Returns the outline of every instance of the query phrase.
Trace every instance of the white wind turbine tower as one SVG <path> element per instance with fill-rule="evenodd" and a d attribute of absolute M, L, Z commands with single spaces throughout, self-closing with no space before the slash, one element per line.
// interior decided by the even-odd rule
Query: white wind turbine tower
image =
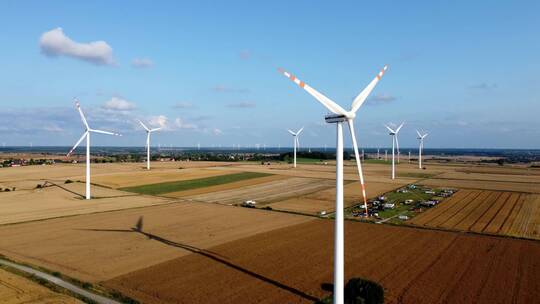
<path fill-rule="evenodd" d="M 82 121 L 85 127 L 85 131 L 81 137 L 67 155 L 69 157 L 83 140 L 86 138 L 86 192 L 85 196 L 87 200 L 91 198 L 90 189 L 90 133 L 98 133 L 119 136 L 121 136 L 121 134 L 105 131 L 93 129 L 90 128 L 86 119 L 81 109 L 79 101 L 75 99 L 77 109 L 80 115 Z"/>
<path fill-rule="evenodd" d="M 314 89 L 288 72 L 280 69 L 282 73 L 310 94 L 328 109 L 332 114 L 325 116 L 326 123 L 335 123 L 337 131 L 336 146 L 336 204 L 334 258 L 334 304 L 344 304 L 344 235 L 343 196 L 343 136 L 342 123 L 347 122 L 349 127 L 351 137 L 354 149 L 356 162 L 366 209 L 366 216 L 368 215 L 367 208 L 367 202 L 363 175 L 353 123 L 356 113 L 372 91 L 387 69 L 387 66 L 385 66 L 360 94 L 354 99 L 350 111 L 347 111 L 324 95 Z"/>
<path fill-rule="evenodd" d="M 397 136 L 404 123 L 403 123 L 395 130 L 394 130 L 387 125 L 384 126 L 390 131 L 389 135 L 392 136 L 392 179 L 395 179 L 395 150 L 397 145 L 397 149 L 399 152 L 399 144 Z"/>
<path fill-rule="evenodd" d="M 296 132 L 291 131 L 293 130 L 288 129 L 288 131 L 293 137 L 293 154 L 294 156 L 293 167 L 296 168 L 296 156 L 297 150 L 299 147 L 299 140 L 298 138 L 301 132 L 303 131 L 304 127 L 303 127 Z"/>
<path fill-rule="evenodd" d="M 162 129 L 161 127 L 159 128 L 149 129 L 143 122 L 139 120 L 140 125 L 144 128 L 147 134 L 146 146 L 147 150 L 147 170 L 150 170 L 150 139 L 151 133 Z"/>
<path fill-rule="evenodd" d="M 418 138 L 420 142 L 419 149 L 419 168 L 422 169 L 422 155 L 424 144 L 424 140 L 428 135 L 428 133 L 425 133 L 423 134 L 417 130 L 416 131 L 418 135 Z"/>

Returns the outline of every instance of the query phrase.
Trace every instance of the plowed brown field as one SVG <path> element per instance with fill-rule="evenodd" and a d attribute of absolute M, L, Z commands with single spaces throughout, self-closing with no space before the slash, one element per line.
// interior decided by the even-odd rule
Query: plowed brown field
<path fill-rule="evenodd" d="M 456 194 L 443 202 L 438 206 L 416 217 L 408 223 L 416 225 L 454 230 L 505 235 L 535 239 L 540 239 L 540 195 L 523 193 L 473 190 L 461 190 Z"/>
<path fill-rule="evenodd" d="M 532 303 L 540 298 L 540 243 L 531 241 L 462 234 L 448 232 L 350 222 L 346 222 L 345 229 L 346 248 L 345 257 L 345 278 L 362 277 L 377 281 L 385 287 L 386 303 Z M 323 283 L 333 283 L 333 220 L 317 220 L 260 234 L 211 248 L 211 252 L 197 252 L 121 276 L 106 282 L 107 286 L 117 289 L 146 303 L 309 303 L 330 294 L 321 288 Z"/>
<path fill-rule="evenodd" d="M 190 253 L 189 251 L 167 246 L 162 243 L 149 240 L 147 236 L 136 233 L 131 229 L 142 215 L 144 222 L 144 227 L 164 238 L 202 248 L 206 248 L 267 231 L 312 220 L 313 218 L 282 213 L 210 204 L 183 202 L 179 203 L 68 217 L 12 225 L 0 226 L 0 253 L 12 259 L 52 269 L 85 281 L 96 282 L 110 278 Z"/>

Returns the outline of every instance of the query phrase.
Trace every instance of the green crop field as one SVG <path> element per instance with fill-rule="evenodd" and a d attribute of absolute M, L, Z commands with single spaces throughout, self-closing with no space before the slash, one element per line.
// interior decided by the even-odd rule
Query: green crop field
<path fill-rule="evenodd" d="M 138 186 L 121 188 L 120 190 L 143 194 L 156 195 L 174 192 L 194 189 L 230 183 L 250 179 L 268 176 L 272 174 L 251 172 L 242 172 L 239 173 L 217 176 L 198 179 L 177 181 L 173 182 L 168 182 Z"/>

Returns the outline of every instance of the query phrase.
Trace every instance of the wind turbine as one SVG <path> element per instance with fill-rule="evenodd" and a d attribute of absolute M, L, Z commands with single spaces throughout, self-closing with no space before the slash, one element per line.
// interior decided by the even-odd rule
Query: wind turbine
<path fill-rule="evenodd" d="M 418 135 L 418 138 L 420 142 L 419 149 L 419 168 L 422 169 L 422 155 L 424 144 L 424 140 L 428 135 L 428 133 L 423 133 L 425 134 L 420 133 L 417 129 L 416 131 Z"/>
<path fill-rule="evenodd" d="M 105 131 L 93 129 L 90 128 L 81 108 L 79 101 L 75 99 L 77 109 L 80 115 L 82 121 L 85 127 L 85 131 L 81 137 L 67 155 L 68 158 L 75 150 L 82 141 L 86 138 L 86 192 L 85 196 L 87 200 L 91 198 L 90 189 L 90 133 L 98 133 L 110 135 L 121 136 L 121 134 Z"/>
<path fill-rule="evenodd" d="M 139 122 L 144 129 L 146 130 L 147 136 L 146 144 L 147 152 L 147 170 L 150 170 L 150 139 L 151 133 L 162 129 L 161 127 L 159 128 L 149 129 L 143 122 L 139 120 Z"/>
<path fill-rule="evenodd" d="M 281 69 L 280 72 L 305 90 L 327 108 L 332 114 L 325 116 L 326 123 L 335 123 L 337 132 L 336 145 L 336 205 L 334 257 L 334 304 L 344 304 L 344 226 L 343 222 L 344 218 L 343 213 L 343 134 L 342 123 L 347 122 L 349 127 L 350 133 L 354 148 L 355 156 L 364 202 L 366 209 L 366 216 L 368 215 L 367 206 L 367 202 L 363 175 L 353 123 L 356 113 L 372 91 L 387 69 L 387 66 L 385 66 L 360 94 L 353 100 L 350 111 L 347 111 L 330 99 L 291 74 Z"/>
<path fill-rule="evenodd" d="M 392 136 L 392 179 L 395 179 L 395 149 L 397 145 L 397 149 L 399 152 L 399 142 L 397 136 L 400 130 L 404 124 L 404 122 L 395 130 L 394 130 L 387 125 L 384 126 L 390 131 L 389 135 Z"/>
<path fill-rule="evenodd" d="M 298 138 L 301 132 L 303 131 L 304 127 L 303 127 L 296 132 L 291 131 L 293 130 L 288 129 L 288 131 L 293 137 L 293 150 L 294 158 L 293 167 L 296 168 L 296 156 L 297 148 L 299 148 L 299 142 Z"/>

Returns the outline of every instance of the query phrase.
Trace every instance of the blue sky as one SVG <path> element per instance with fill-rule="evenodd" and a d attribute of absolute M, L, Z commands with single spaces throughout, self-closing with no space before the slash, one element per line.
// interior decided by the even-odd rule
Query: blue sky
<path fill-rule="evenodd" d="M 391 145 L 382 123 L 406 121 L 399 140 L 403 147 L 416 146 L 415 128 L 423 128 L 431 134 L 426 143 L 426 148 L 540 148 L 540 26 L 538 1 L 379 1 L 375 2 L 270 1 L 266 3 L 250 1 L 195 1 L 191 2 L 107 1 L 80 2 L 70 1 L 5 1 L 0 4 L 0 105 L 0 141 L 9 145 L 72 145 L 82 133 L 82 126 L 73 104 L 73 97 L 79 98 L 93 128 L 120 131 L 124 137 L 93 136 L 95 145 L 144 146 L 145 135 L 135 120 L 141 119 L 155 126 L 163 125 L 166 130 L 154 136 L 153 144 L 182 146 L 249 145 L 287 146 L 293 143 L 285 129 L 306 126 L 300 145 L 307 146 L 335 145 L 335 127 L 324 124 L 325 109 L 309 95 L 277 72 L 277 67 L 283 67 L 346 108 L 385 64 L 390 66 L 369 100 L 358 112 L 356 121 L 357 135 L 362 146 L 374 147 Z"/>

